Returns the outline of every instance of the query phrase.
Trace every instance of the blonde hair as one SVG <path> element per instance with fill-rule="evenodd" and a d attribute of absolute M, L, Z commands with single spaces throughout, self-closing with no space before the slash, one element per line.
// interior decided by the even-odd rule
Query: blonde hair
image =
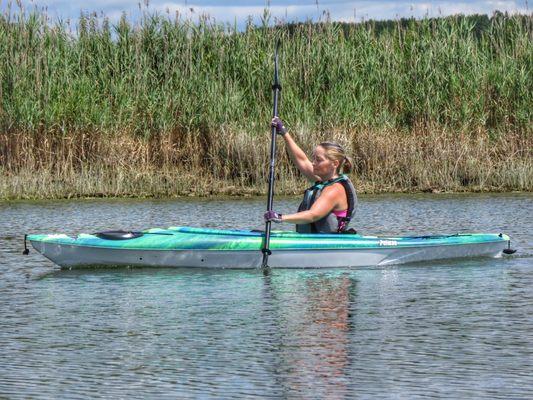
<path fill-rule="evenodd" d="M 344 148 L 337 143 L 333 142 L 323 142 L 318 145 L 325 150 L 326 157 L 332 161 L 339 161 L 339 165 L 337 169 L 337 174 L 346 173 L 350 173 L 353 168 L 353 164 L 350 158 L 346 154 Z"/>

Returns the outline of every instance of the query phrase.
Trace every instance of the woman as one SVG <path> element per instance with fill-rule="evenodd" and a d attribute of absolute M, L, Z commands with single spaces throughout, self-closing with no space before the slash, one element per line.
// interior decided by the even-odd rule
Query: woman
<path fill-rule="evenodd" d="M 283 137 L 290 156 L 297 168 L 311 181 L 316 183 L 305 191 L 303 200 L 300 205 L 297 213 L 283 215 L 274 211 L 267 211 L 264 216 L 265 221 L 295 223 L 297 232 L 304 233 L 338 233 L 345 232 L 348 224 L 355 214 L 357 199 L 355 188 L 349 179 L 344 173 L 349 173 L 352 168 L 352 163 L 341 146 L 332 142 L 322 142 L 314 149 L 311 161 L 294 141 L 279 118 L 275 116 L 271 123 L 278 133 Z"/>

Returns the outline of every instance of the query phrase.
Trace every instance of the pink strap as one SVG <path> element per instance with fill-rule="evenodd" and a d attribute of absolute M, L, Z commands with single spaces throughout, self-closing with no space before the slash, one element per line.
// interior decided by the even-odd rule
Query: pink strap
<path fill-rule="evenodd" d="M 342 218 L 347 216 L 347 214 L 348 210 L 335 211 L 334 209 L 333 214 L 338 218 Z"/>
<path fill-rule="evenodd" d="M 345 229 L 346 225 L 346 221 L 342 219 L 345 218 L 347 215 L 348 210 L 343 210 L 339 211 L 333 211 L 333 214 L 337 217 L 338 221 L 338 232 L 342 232 Z"/>

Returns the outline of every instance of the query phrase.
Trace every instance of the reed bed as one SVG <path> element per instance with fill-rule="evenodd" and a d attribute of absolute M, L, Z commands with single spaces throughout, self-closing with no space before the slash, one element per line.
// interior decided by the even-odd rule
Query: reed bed
<path fill-rule="evenodd" d="M 7 199 L 21 198 L 122 197 L 156 197 L 229 195 L 244 196 L 265 194 L 269 159 L 268 145 L 269 134 L 253 137 L 246 132 L 220 130 L 210 135 L 211 141 L 207 144 L 203 135 L 174 135 L 153 136 L 149 139 L 124 134 L 111 136 L 106 133 L 77 133 L 54 137 L 25 134 L 3 136 L 12 152 L 18 155 L 24 167 L 15 169 L 5 169 L 0 184 L 0 198 Z M 404 133 L 396 131 L 334 130 L 327 133 L 296 129 L 292 132 L 305 149 L 310 151 L 314 143 L 333 138 L 348 147 L 354 155 L 355 167 L 352 177 L 359 191 L 367 193 L 398 192 L 529 191 L 533 188 L 533 164 L 531 160 L 531 137 L 509 134 L 491 138 L 484 132 L 460 135 L 436 129 L 420 130 Z M 280 143 L 276 177 L 276 194 L 300 194 L 307 184 L 290 163 Z"/>
<path fill-rule="evenodd" d="M 145 14 L 135 25 L 123 17 L 116 25 L 94 15 L 83 15 L 76 27 L 50 21 L 45 13 L 18 9 L 0 17 L 0 198 L 115 196 L 162 196 L 265 193 L 267 175 L 273 44 L 279 37 L 283 42 L 280 65 L 282 83 L 281 114 L 304 148 L 310 150 L 318 140 L 335 138 L 350 148 L 358 166 L 353 176 L 362 192 L 402 191 L 531 190 L 533 186 L 532 145 L 532 15 L 459 16 L 433 19 L 341 24 L 328 21 L 316 24 L 270 24 L 266 13 L 263 26 L 248 26 L 244 31 L 211 22 L 207 17 L 196 24 L 176 16 Z M 277 193 L 300 193 L 302 180 L 279 151 Z"/>

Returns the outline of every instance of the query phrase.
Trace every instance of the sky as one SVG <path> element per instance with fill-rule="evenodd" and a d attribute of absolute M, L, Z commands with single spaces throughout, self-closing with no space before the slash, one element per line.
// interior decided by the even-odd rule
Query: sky
<path fill-rule="evenodd" d="M 375 0 L 359 0 L 355 1 L 345 0 L 269 0 L 149 0 L 148 6 L 145 0 L 94 0 L 90 1 L 72 0 L 20 0 L 27 11 L 35 7 L 44 8 L 51 19 L 70 20 L 74 21 L 79 17 L 81 12 L 96 12 L 100 15 L 104 14 L 113 22 L 118 20 L 124 12 L 131 20 L 139 16 L 140 2 L 143 9 L 164 14 L 169 13 L 172 17 L 178 12 L 184 18 L 196 20 L 198 16 L 206 14 L 219 23 L 229 23 L 244 27 L 248 18 L 252 17 L 253 21 L 258 23 L 265 9 L 268 8 L 272 17 L 272 21 L 303 21 L 311 19 L 315 21 L 323 20 L 326 11 L 332 20 L 347 22 L 358 22 L 371 19 L 396 19 L 402 17 L 412 17 L 421 18 L 425 16 L 434 17 L 458 14 L 491 14 L 496 10 L 514 13 L 531 13 L 528 2 L 524 0 L 496 0 L 446 1 L 414 0 L 409 1 Z M 0 0 L 0 10 L 6 12 L 10 0 Z M 17 8 L 14 0 L 11 9 Z"/>

